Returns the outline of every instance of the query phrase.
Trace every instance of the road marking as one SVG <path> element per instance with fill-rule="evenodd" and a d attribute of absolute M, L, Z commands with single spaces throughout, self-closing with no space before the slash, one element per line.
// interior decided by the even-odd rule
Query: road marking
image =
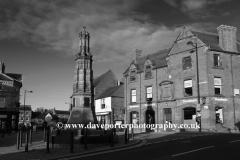
<path fill-rule="evenodd" d="M 146 143 L 146 140 L 141 140 L 143 141 L 139 144 L 134 146 L 130 146 L 125 148 L 118 148 L 110 150 L 103 151 L 97 152 L 87 153 L 83 155 L 73 155 L 70 157 L 71 156 L 64 158 L 57 158 L 55 159 L 62 160 L 68 160 L 80 158 L 87 157 L 96 156 L 94 155 L 99 155 L 103 154 L 110 153 L 118 151 L 126 150 L 136 148 L 142 146 Z"/>
<path fill-rule="evenodd" d="M 240 140 L 234 140 L 236 141 L 231 141 L 228 143 L 232 143 L 240 141 Z"/>
<path fill-rule="evenodd" d="M 206 147 L 194 150 L 190 151 L 177 154 L 171 156 L 173 157 L 185 154 L 197 151 L 205 149 L 215 147 L 213 146 L 208 146 L 210 147 Z"/>

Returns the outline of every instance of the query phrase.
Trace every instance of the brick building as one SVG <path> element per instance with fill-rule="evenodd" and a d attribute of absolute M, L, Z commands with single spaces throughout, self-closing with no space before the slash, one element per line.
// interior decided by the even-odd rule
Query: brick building
<path fill-rule="evenodd" d="M 112 87 L 106 90 L 100 95 L 99 95 L 97 99 L 95 99 L 95 112 L 97 117 L 98 123 L 103 124 L 108 124 L 123 123 L 124 121 L 123 109 L 124 107 L 124 85 L 119 83 L 119 85 L 117 86 Z"/>
<path fill-rule="evenodd" d="M 20 89 L 22 86 L 22 75 L 20 74 L 9 73 L 5 73 L 5 67 L 4 63 L 0 62 L 0 129 L 6 129 L 17 130 L 18 122 L 19 111 L 18 110 L 20 103 L 19 104 L 20 96 Z"/>
<path fill-rule="evenodd" d="M 229 26 L 222 25 L 217 28 L 218 33 L 210 33 L 198 31 L 194 31 L 184 27 L 179 35 L 170 49 L 163 50 L 146 56 L 141 56 L 141 51 L 134 49 L 134 58 L 128 69 L 124 72 L 125 82 L 125 103 L 126 115 L 125 119 L 127 123 L 144 123 L 163 124 L 167 121 L 177 124 L 181 124 L 185 123 L 189 124 L 196 123 L 196 117 L 201 115 L 201 124 L 202 130 L 208 130 L 239 129 L 240 122 L 240 99 L 239 95 L 240 83 L 240 41 L 236 39 L 236 34 L 237 28 Z M 197 73 L 199 73 L 199 91 L 197 83 L 198 78 Z M 198 94 L 200 98 L 200 107 L 198 107 Z M 198 56 L 198 62 L 196 59 Z"/>

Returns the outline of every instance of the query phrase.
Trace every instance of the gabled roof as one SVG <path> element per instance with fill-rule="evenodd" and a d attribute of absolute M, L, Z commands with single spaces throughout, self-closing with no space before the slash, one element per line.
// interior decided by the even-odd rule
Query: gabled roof
<path fill-rule="evenodd" d="M 206 32 L 197 31 L 189 30 L 195 35 L 207 45 L 211 47 L 210 48 L 215 50 L 224 51 L 219 45 L 219 38 L 218 34 L 214 33 L 210 33 Z M 237 51 L 240 52 L 240 42 L 238 39 L 237 42 Z"/>
<path fill-rule="evenodd" d="M 68 114 L 69 116 L 70 112 L 69 111 L 59 110 L 55 110 L 55 113 L 58 114 Z"/>
<path fill-rule="evenodd" d="M 93 86 L 97 86 L 101 81 L 108 73 L 112 72 L 113 71 L 109 70 L 108 71 L 100 75 L 93 79 Z"/>
<path fill-rule="evenodd" d="M 32 110 L 31 107 L 31 105 L 25 105 L 25 110 Z M 19 110 L 24 110 L 24 105 L 20 105 Z"/>
<path fill-rule="evenodd" d="M 167 66 L 167 62 L 166 58 L 168 57 L 168 54 L 170 50 L 169 48 L 167 49 L 161 50 L 155 53 L 150 54 L 145 56 L 143 56 L 136 60 L 135 65 L 137 66 L 138 72 L 143 72 L 144 70 L 144 65 L 147 59 L 148 59 L 152 62 L 153 68 L 154 69 L 158 68 L 165 67 Z M 125 74 L 129 69 L 130 67 L 124 72 Z M 133 62 L 129 65 L 131 66 L 134 62 Z"/>
<path fill-rule="evenodd" d="M 101 94 L 98 98 L 99 99 L 105 98 L 108 97 L 119 97 L 124 98 L 124 85 L 118 85 L 120 86 L 115 86 L 108 89 Z"/>
<path fill-rule="evenodd" d="M 22 79 L 22 74 L 9 73 L 5 73 L 6 75 L 16 80 L 21 81 Z"/>

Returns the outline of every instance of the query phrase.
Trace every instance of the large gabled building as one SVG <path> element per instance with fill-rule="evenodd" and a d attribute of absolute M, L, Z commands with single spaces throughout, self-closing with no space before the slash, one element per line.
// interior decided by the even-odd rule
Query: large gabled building
<path fill-rule="evenodd" d="M 240 83 L 240 42 L 236 37 L 237 28 L 229 26 L 222 25 L 217 28 L 217 33 L 210 33 L 191 30 L 184 26 L 179 35 L 170 49 L 160 51 L 156 53 L 145 56 L 141 56 L 141 51 L 135 49 L 134 58 L 128 69 L 124 72 L 125 82 L 125 95 L 126 123 L 149 124 L 163 124 L 167 121 L 176 124 L 191 124 L 196 123 L 197 117 L 201 116 L 201 130 L 223 130 L 228 129 L 232 130 L 239 129 L 240 125 L 240 99 L 239 95 Z"/>

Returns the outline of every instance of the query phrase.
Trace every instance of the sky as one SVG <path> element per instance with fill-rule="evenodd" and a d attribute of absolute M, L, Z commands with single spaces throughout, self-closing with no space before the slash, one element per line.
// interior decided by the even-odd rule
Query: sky
<path fill-rule="evenodd" d="M 123 73 L 129 65 L 133 56 L 133 49 L 138 49 L 142 50 L 142 55 L 147 55 L 169 47 L 171 46 L 183 27 L 186 26 L 191 29 L 209 32 L 217 33 L 216 28 L 222 24 L 236 27 L 240 30 L 240 1 L 238 0 L 73 0 L 69 1 L 63 0 L 0 0 L 0 60 L 5 64 L 7 73 L 18 73 L 24 76 L 20 102 L 23 104 L 24 94 L 24 90 L 33 91 L 33 93 L 26 93 L 26 104 L 31 105 L 33 111 L 37 108 L 42 107 L 49 109 L 54 108 L 60 110 L 68 110 L 69 106 L 70 97 L 73 91 L 73 86 L 75 62 L 75 56 L 78 52 L 79 36 L 79 32 L 83 30 L 83 26 L 86 26 L 87 30 L 90 34 L 90 49 L 93 56 L 93 72 L 95 77 L 111 69 L 120 81 L 123 76 Z M 240 31 L 238 31 L 237 38 L 240 39 Z"/>

